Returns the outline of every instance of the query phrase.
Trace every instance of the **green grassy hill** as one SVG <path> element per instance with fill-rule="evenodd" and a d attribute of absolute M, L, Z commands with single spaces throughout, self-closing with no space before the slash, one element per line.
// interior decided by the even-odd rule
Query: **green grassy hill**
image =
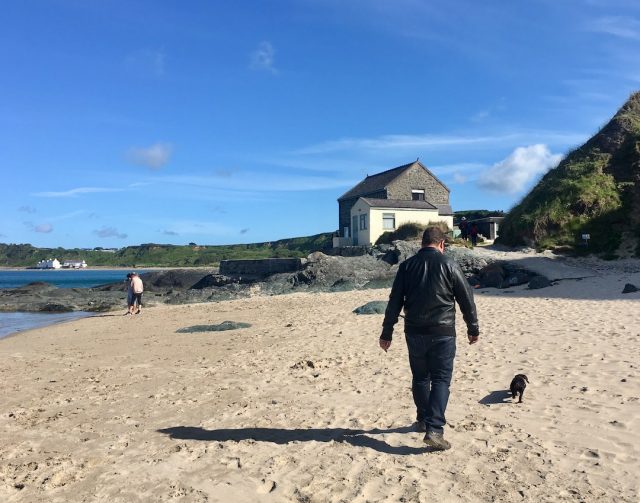
<path fill-rule="evenodd" d="M 101 250 L 68 249 L 58 248 L 37 248 L 27 244 L 0 244 L 0 266 L 9 267 L 27 267 L 34 266 L 40 260 L 51 258 L 62 260 L 84 260 L 91 266 L 144 267 L 173 267 L 214 266 L 224 259 L 250 259 L 280 257 L 306 257 L 309 253 L 332 247 L 332 233 L 324 233 L 312 236 L 293 238 L 270 242 L 241 245 L 218 245 L 214 246 L 146 244 L 126 247 L 113 252 Z"/>
<path fill-rule="evenodd" d="M 640 255 L 640 91 L 633 94 L 625 104 L 601 130 L 583 145 L 570 153 L 557 167 L 548 172 L 523 200 L 508 213 L 501 228 L 500 241 L 508 245 L 533 244 L 539 248 L 552 248 L 558 246 L 568 246 L 579 252 L 597 252 L 613 258 L 619 253 Z M 592 236 L 588 247 L 582 246 L 581 237 L 583 233 Z"/>

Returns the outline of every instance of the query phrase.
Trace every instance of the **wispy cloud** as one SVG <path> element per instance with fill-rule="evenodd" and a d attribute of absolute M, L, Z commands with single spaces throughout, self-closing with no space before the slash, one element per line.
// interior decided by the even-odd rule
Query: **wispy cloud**
<path fill-rule="evenodd" d="M 552 154 L 548 147 L 542 143 L 525 147 L 518 147 L 505 159 L 497 163 L 482 173 L 477 183 L 479 187 L 493 192 L 513 194 L 520 192 L 533 180 L 558 164 L 563 156 L 559 154 Z"/>
<path fill-rule="evenodd" d="M 94 234 L 101 238 L 107 238 L 114 237 L 120 239 L 125 239 L 129 236 L 125 233 L 121 233 L 114 227 L 103 226 L 101 229 L 94 230 L 93 233 Z"/>
<path fill-rule="evenodd" d="M 453 179 L 454 183 L 459 184 L 464 184 L 468 180 L 467 176 L 463 175 L 460 173 L 457 172 L 453 174 Z"/>
<path fill-rule="evenodd" d="M 167 143 L 157 143 L 147 147 L 135 147 L 130 149 L 127 154 L 127 158 L 131 163 L 153 169 L 158 169 L 168 163 L 170 159 L 173 150 L 171 145 Z"/>
<path fill-rule="evenodd" d="M 93 187 L 79 187 L 81 188 L 76 188 L 65 191 L 49 191 L 32 193 L 31 195 L 38 197 L 56 198 L 75 197 L 85 194 L 119 192 L 126 190 L 127 189 L 117 188 Z"/>
<path fill-rule="evenodd" d="M 164 76 L 166 72 L 166 57 L 163 50 L 141 50 L 129 54 L 125 59 L 125 65 L 135 73 L 153 76 L 159 78 Z"/>
<path fill-rule="evenodd" d="M 165 235 L 173 236 L 177 236 L 179 235 L 178 232 L 173 231 L 169 230 L 165 230 L 161 232 Z"/>
<path fill-rule="evenodd" d="M 18 211 L 31 214 L 36 213 L 36 209 L 30 206 L 26 205 L 18 208 Z"/>
<path fill-rule="evenodd" d="M 307 176 L 294 173 L 288 174 L 279 174 L 248 171 L 241 173 L 241 176 L 222 178 L 217 176 L 180 175 L 157 178 L 156 182 L 167 184 L 173 187 L 180 186 L 196 187 L 202 189 L 259 193 L 279 191 L 284 192 L 297 192 L 341 188 L 353 184 L 356 180 L 349 178 L 340 178 L 333 176 L 321 176 L 317 175 Z"/>
<path fill-rule="evenodd" d="M 640 20 L 631 17 L 613 16 L 606 16 L 595 19 L 586 25 L 586 30 L 594 32 L 601 33 L 621 38 L 629 39 L 640 40 Z"/>
<path fill-rule="evenodd" d="M 386 135 L 370 138 L 348 138 L 321 143 L 293 151 L 292 154 L 301 155 L 327 154 L 337 152 L 365 150 L 408 150 L 446 148 L 485 145 L 503 145 L 516 142 L 524 138 L 535 139 L 549 143 L 567 143 L 572 144 L 577 141 L 583 141 L 586 135 L 568 132 L 546 131 L 523 131 L 500 134 L 486 135 L 435 135 L 431 134 L 415 135 Z"/>
<path fill-rule="evenodd" d="M 39 233 L 45 233 L 47 234 L 52 232 L 53 228 L 52 224 L 48 223 L 35 224 L 31 222 L 24 222 L 24 225 L 34 232 Z"/>
<path fill-rule="evenodd" d="M 251 53 L 250 69 L 259 70 L 264 70 L 276 74 L 277 70 L 275 67 L 275 50 L 271 43 L 267 41 L 262 41 L 256 50 Z"/>
<path fill-rule="evenodd" d="M 174 232 L 178 235 L 189 236 L 193 235 L 212 236 L 230 236 L 237 235 L 237 229 L 227 225 L 211 221 L 187 220 L 182 219 L 178 220 L 161 220 L 150 218 L 139 220 L 144 225 L 155 227 L 163 226 L 166 232 Z"/>

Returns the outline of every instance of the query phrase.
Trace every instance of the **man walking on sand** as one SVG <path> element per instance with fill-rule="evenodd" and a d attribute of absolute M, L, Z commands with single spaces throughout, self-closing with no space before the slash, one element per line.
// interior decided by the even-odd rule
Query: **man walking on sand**
<path fill-rule="evenodd" d="M 409 355 L 409 361 L 412 373 L 412 387 L 413 397 L 417 410 L 416 431 L 425 432 L 424 442 L 435 450 L 446 450 L 452 446 L 444 439 L 445 413 L 448 401 L 456 347 L 455 316 L 455 300 L 459 305 L 466 323 L 469 344 L 478 342 L 479 330 L 476 309 L 471 288 L 459 266 L 450 258 L 444 255 L 445 234 L 439 227 L 427 227 L 423 234 L 421 250 L 414 256 L 401 263 L 392 287 L 379 342 L 380 347 L 386 352 L 391 345 L 393 330 L 403 306 L 405 314 L 405 334 Z"/>
<path fill-rule="evenodd" d="M 131 286 L 133 293 L 133 302 L 130 308 L 130 312 L 133 314 L 134 309 L 137 305 L 137 309 L 134 314 L 140 314 L 142 306 L 142 297 L 144 289 L 142 280 L 137 273 L 133 272 L 131 278 Z"/>

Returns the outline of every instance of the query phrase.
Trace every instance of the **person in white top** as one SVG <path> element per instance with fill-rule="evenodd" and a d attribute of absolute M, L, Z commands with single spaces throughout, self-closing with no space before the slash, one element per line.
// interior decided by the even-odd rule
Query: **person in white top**
<path fill-rule="evenodd" d="M 142 297 L 144 289 L 143 282 L 137 273 L 132 273 L 131 280 L 131 285 L 133 293 L 133 302 L 130 307 L 130 311 L 133 315 L 133 313 L 136 308 L 135 314 L 140 314 L 142 306 Z"/>

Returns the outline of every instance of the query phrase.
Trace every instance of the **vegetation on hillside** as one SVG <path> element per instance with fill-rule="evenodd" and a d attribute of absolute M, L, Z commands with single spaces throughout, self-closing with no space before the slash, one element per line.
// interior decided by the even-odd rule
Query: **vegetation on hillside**
<path fill-rule="evenodd" d="M 249 244 L 202 246 L 192 244 L 187 246 L 155 244 L 146 244 L 126 247 L 115 251 L 97 249 L 91 250 L 55 248 L 37 248 L 27 244 L 0 244 L 0 266 L 11 267 L 33 267 L 38 261 L 53 258 L 61 260 L 84 260 L 91 266 L 138 267 L 172 267 L 217 266 L 221 260 L 232 259 L 254 259 L 278 257 L 305 257 L 310 253 L 332 247 L 332 233 L 324 233 L 312 236 L 293 238 L 270 242 Z"/>
<path fill-rule="evenodd" d="M 640 93 L 635 93 L 605 127 L 581 147 L 569 153 L 557 167 L 548 172 L 523 200 L 508 213 L 500 229 L 500 242 L 510 245 L 533 244 L 538 248 L 571 247 L 577 252 L 597 252 L 613 257 L 627 237 L 637 242 L 640 231 Z M 589 246 L 584 246 L 582 234 L 590 234 Z"/>

